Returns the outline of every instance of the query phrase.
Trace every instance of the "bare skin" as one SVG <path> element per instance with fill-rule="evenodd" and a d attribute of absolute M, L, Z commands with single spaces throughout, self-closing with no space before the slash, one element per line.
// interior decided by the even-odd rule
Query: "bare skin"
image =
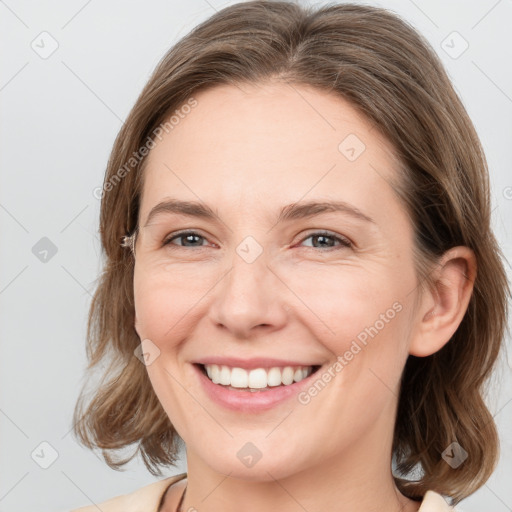
<path fill-rule="evenodd" d="M 187 480 L 186 478 L 175 483 L 168 488 L 166 492 L 164 501 L 161 508 L 160 508 L 159 512 L 176 512 L 178 505 L 187 484 Z"/>
<path fill-rule="evenodd" d="M 396 488 L 391 470 L 391 449 L 400 378 L 409 353 L 421 357 L 435 353 L 447 343 L 461 321 L 470 298 L 476 267 L 473 253 L 463 246 L 448 250 L 432 274 L 437 284 L 434 292 L 420 289 L 413 261 L 413 225 L 390 184 L 397 172 L 392 147 L 351 105 L 338 97 L 309 88 L 276 83 L 256 86 L 221 86 L 195 95 L 198 105 L 150 151 L 140 209 L 134 281 L 136 328 L 141 340 L 148 339 L 158 348 L 158 356 L 146 369 L 161 404 L 187 446 L 188 484 L 182 511 L 193 507 L 200 512 L 271 511 L 416 512 L 420 504 L 405 497 Z M 302 403 L 295 397 L 259 414 L 229 410 L 207 397 L 193 364 L 198 358 L 213 355 L 290 359 L 321 363 L 320 372 L 327 372 L 342 355 L 346 363 L 321 391 Z M 281 208 L 293 202 L 341 200 L 371 218 L 372 222 L 346 212 L 326 212 L 305 218 L 276 221 Z M 146 223 L 151 208 L 170 197 L 209 205 L 219 216 L 213 220 L 162 212 Z M 237 246 L 250 235 L 263 250 L 250 264 L 237 253 Z M 248 442 L 257 447 L 262 457 L 252 468 L 242 464 L 236 453 Z M 185 480 L 170 487 L 162 511 L 174 512 L 184 489 Z M 352 342 L 371 325 L 379 328 L 351 358 Z M 162 243 L 181 230 L 195 231 L 197 239 L 175 238 L 169 246 Z M 355 159 L 352 149 L 359 140 L 365 148 Z M 328 230 L 327 238 L 314 236 Z"/>

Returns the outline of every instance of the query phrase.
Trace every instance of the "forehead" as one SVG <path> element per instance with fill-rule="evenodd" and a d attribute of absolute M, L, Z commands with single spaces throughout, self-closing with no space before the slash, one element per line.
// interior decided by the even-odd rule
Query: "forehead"
<path fill-rule="evenodd" d="M 203 200 L 209 204 L 252 208 L 253 212 L 273 204 L 273 208 L 305 198 L 341 199 L 349 202 L 371 203 L 370 188 L 374 194 L 378 188 L 384 197 L 392 192 L 388 181 L 395 176 L 396 161 L 392 147 L 373 125 L 345 100 L 333 94 L 309 87 L 280 83 L 239 86 L 229 85 L 217 86 L 193 95 L 197 105 L 176 116 L 172 130 L 164 134 L 147 156 L 141 211 L 142 215 L 165 196 L 170 195 L 192 200 Z"/>
<path fill-rule="evenodd" d="M 326 156 L 338 155 L 340 151 L 339 144 L 349 135 L 353 135 L 353 141 L 360 139 L 356 149 L 360 151 L 364 147 L 372 153 L 383 152 L 393 152 L 390 144 L 378 132 L 371 121 L 361 115 L 353 105 L 338 95 L 307 86 L 281 83 L 247 85 L 220 85 L 194 94 L 196 105 L 193 109 L 183 109 L 184 114 L 172 116 L 173 122 L 172 131 L 164 136 L 165 142 L 159 144 L 160 150 L 156 148 L 151 152 L 150 159 L 158 158 L 161 152 L 171 149 L 178 155 L 184 143 L 189 151 L 193 146 L 194 154 L 188 156 L 197 159 L 206 157 L 214 162 L 229 157 L 230 161 L 245 154 L 257 152 L 258 160 L 264 159 L 270 161 L 285 154 L 310 153 L 316 158 L 315 150 L 327 152 Z M 174 112 L 181 112 L 179 106 Z"/>

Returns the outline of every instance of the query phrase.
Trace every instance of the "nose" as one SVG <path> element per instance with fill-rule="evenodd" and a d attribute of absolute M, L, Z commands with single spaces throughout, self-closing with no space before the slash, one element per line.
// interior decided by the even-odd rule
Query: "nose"
<path fill-rule="evenodd" d="M 214 289 L 214 296 L 210 306 L 209 314 L 211 319 L 217 327 L 226 329 L 235 337 L 241 339 L 249 339 L 262 331 L 269 333 L 282 328 L 287 319 L 289 308 L 286 302 L 288 289 L 279 278 L 276 271 L 269 267 L 266 258 L 262 256 L 250 263 L 235 255 L 232 266 Z"/>

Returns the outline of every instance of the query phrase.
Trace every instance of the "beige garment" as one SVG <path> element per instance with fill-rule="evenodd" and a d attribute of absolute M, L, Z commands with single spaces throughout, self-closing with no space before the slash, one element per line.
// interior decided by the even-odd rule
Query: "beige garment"
<path fill-rule="evenodd" d="M 186 477 L 186 472 L 178 475 L 161 480 L 140 488 L 131 493 L 115 497 L 108 500 L 97 505 L 92 505 L 73 510 L 70 512 L 157 512 L 162 498 L 169 486 L 178 481 Z"/>
<path fill-rule="evenodd" d="M 187 473 L 182 473 L 156 482 L 143 487 L 131 493 L 115 497 L 99 504 L 84 507 L 70 511 L 73 512 L 98 512 L 99 509 L 102 512 L 157 512 L 162 498 L 169 486 L 178 481 L 186 477 Z M 419 512 L 448 512 L 453 510 L 446 502 L 442 496 L 432 491 L 428 491 L 423 500 Z"/>

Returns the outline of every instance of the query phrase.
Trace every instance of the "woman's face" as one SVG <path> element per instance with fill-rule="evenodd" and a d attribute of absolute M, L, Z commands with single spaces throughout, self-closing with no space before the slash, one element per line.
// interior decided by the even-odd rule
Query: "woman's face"
<path fill-rule="evenodd" d="M 400 379 L 417 321 L 413 304 L 419 291 L 413 264 L 413 229 L 410 220 L 394 193 L 389 179 L 398 177 L 391 147 L 351 105 L 336 96 L 306 87 L 275 84 L 243 87 L 221 86 L 195 94 L 195 107 L 183 109 L 149 154 L 140 211 L 134 282 L 137 332 L 143 342 L 148 374 L 160 402 L 186 444 L 189 464 L 204 464 L 221 473 L 246 479 L 267 480 L 284 477 L 333 460 L 365 464 L 369 461 L 388 460 Z M 214 384 L 201 370 L 206 365 L 219 364 L 219 371 L 208 365 Z M 179 209 L 178 202 L 192 203 Z"/>

